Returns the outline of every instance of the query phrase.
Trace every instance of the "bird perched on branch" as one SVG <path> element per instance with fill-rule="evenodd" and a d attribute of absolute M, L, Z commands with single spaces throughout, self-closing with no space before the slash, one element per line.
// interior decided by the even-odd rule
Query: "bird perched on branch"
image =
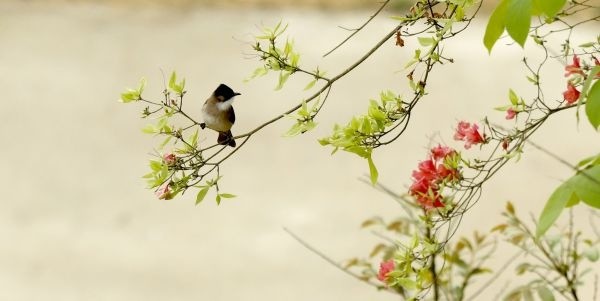
<path fill-rule="evenodd" d="M 235 96 L 241 95 L 240 93 L 234 92 L 231 88 L 224 84 L 220 84 L 213 93 L 206 101 L 202 109 L 202 113 L 204 122 L 199 125 L 203 129 L 207 127 L 218 132 L 219 133 L 217 143 L 221 145 L 228 145 L 232 147 L 236 147 L 236 143 L 231 132 L 231 128 L 235 122 L 235 114 L 232 104 Z"/>

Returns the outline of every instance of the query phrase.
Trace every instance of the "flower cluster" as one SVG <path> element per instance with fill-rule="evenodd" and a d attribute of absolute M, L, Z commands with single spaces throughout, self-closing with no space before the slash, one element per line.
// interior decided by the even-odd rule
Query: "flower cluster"
<path fill-rule="evenodd" d="M 443 184 L 449 181 L 455 181 L 461 178 L 458 169 L 459 155 L 455 150 L 449 147 L 439 145 L 431 149 L 429 158 L 423 161 L 418 164 L 418 169 L 412 172 L 413 183 L 409 189 L 409 194 L 414 197 L 421 207 L 427 210 L 435 208 L 444 207 L 443 197 L 440 192 Z"/>
<path fill-rule="evenodd" d="M 395 268 L 395 264 L 393 259 L 391 259 L 380 263 L 380 268 L 377 277 L 377 279 L 385 283 L 386 283 L 388 278 L 388 274 L 394 270 Z"/>
<path fill-rule="evenodd" d="M 563 97 L 566 102 L 570 105 L 576 102 L 580 98 L 581 92 L 576 88 L 575 83 L 583 81 L 580 79 L 585 79 L 586 75 L 581 65 L 580 58 L 575 54 L 572 59 L 572 63 L 564 67 L 566 72 L 564 75 L 566 78 L 570 78 L 567 82 L 567 90 L 563 92 Z M 600 66 L 600 62 L 597 58 L 592 56 L 595 66 Z M 600 79 L 600 72 L 595 77 Z"/>
<path fill-rule="evenodd" d="M 480 134 L 478 129 L 479 129 L 478 125 L 474 123 L 472 124 L 461 120 L 458 124 L 454 137 L 455 140 L 461 141 L 465 141 L 465 146 L 464 144 L 465 149 L 469 149 L 472 145 L 479 144 L 485 142 L 485 137 Z"/>

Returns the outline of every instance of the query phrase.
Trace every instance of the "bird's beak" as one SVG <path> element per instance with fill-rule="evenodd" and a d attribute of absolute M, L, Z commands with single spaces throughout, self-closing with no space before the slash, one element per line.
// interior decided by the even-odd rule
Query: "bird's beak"
<path fill-rule="evenodd" d="M 241 93 L 235 92 L 234 95 L 235 96 L 241 95 Z"/>

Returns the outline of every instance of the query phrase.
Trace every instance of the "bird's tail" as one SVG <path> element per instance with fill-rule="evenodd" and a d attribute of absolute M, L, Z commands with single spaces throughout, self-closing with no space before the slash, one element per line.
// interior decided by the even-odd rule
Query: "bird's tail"
<path fill-rule="evenodd" d="M 217 139 L 218 144 L 223 145 L 228 145 L 232 147 L 236 147 L 236 143 L 230 130 L 226 132 L 219 132 L 218 141 Z"/>

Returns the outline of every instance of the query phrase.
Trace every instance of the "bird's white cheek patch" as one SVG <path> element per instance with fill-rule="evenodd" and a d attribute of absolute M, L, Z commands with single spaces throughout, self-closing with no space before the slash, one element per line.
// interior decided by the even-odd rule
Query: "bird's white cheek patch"
<path fill-rule="evenodd" d="M 224 102 L 220 102 L 216 104 L 217 108 L 221 111 L 225 111 L 231 108 L 233 102 L 233 98 L 230 99 Z"/>

